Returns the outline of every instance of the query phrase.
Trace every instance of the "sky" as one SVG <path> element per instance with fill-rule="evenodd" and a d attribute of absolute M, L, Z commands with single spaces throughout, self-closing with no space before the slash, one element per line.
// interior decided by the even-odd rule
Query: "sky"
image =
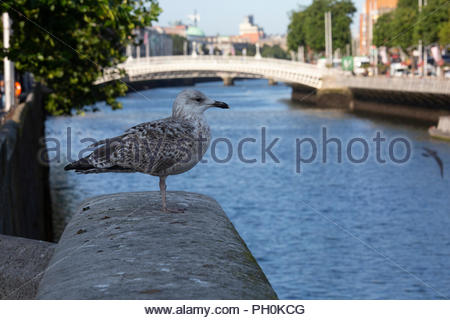
<path fill-rule="evenodd" d="M 223 0 L 219 1 L 215 0 L 159 0 L 160 7 L 164 10 L 160 16 L 158 21 L 155 25 L 167 26 L 171 22 L 177 20 L 181 20 L 185 23 L 189 23 L 188 15 L 193 13 L 195 9 L 200 16 L 199 26 L 208 35 L 235 35 L 239 33 L 239 24 L 246 15 L 253 14 L 255 23 L 263 27 L 266 34 L 282 34 L 286 33 L 289 20 L 288 16 L 291 10 L 298 10 L 299 6 L 306 6 L 310 4 L 312 0 Z M 358 30 L 358 16 L 361 11 L 364 0 L 353 0 L 358 10 L 358 15 L 355 13 L 352 31 L 355 32 Z"/>

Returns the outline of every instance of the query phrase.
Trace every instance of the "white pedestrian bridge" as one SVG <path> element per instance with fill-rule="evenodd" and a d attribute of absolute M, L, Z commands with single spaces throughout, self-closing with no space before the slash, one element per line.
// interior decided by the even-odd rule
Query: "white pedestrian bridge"
<path fill-rule="evenodd" d="M 334 73 L 333 71 L 326 68 L 322 68 L 315 65 L 287 60 L 267 58 L 259 58 L 243 56 L 202 56 L 166 56 L 135 58 L 129 58 L 126 62 L 119 65 L 114 69 L 109 69 L 105 70 L 104 75 L 96 82 L 98 84 L 117 79 L 123 79 L 130 82 L 139 81 L 165 79 L 188 78 L 198 78 L 219 77 L 224 79 L 243 78 L 265 78 L 277 81 L 299 84 L 314 88 L 321 88 L 323 83 L 324 76 Z M 126 75 L 120 74 L 117 69 L 125 70 Z"/>
<path fill-rule="evenodd" d="M 191 78 L 207 78 L 218 77 L 224 79 L 224 82 L 230 84 L 233 78 L 264 78 L 288 83 L 301 85 L 317 89 L 349 88 L 353 90 L 390 91 L 427 94 L 439 94 L 448 96 L 450 92 L 450 80 L 441 78 L 389 78 L 385 76 L 369 77 L 360 77 L 345 75 L 342 71 L 294 61 L 279 59 L 243 56 L 223 56 L 199 55 L 197 56 L 165 56 L 134 58 L 130 57 L 123 63 L 114 68 L 105 69 L 103 76 L 95 83 L 99 84 L 119 79 L 129 82 L 166 79 Z"/>

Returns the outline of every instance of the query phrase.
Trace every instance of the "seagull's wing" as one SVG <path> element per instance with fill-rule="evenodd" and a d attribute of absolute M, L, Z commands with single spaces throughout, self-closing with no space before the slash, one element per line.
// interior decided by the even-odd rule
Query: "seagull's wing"
<path fill-rule="evenodd" d="M 175 121 L 171 118 L 167 118 L 137 125 L 127 130 L 123 135 L 113 138 L 100 141 L 95 145 L 99 146 L 90 155 L 66 166 L 67 170 L 73 169 L 84 173 L 119 171 L 126 172 L 135 171 L 156 174 L 167 169 L 186 158 L 188 150 L 192 150 L 193 140 L 193 126 L 187 123 Z"/>
<path fill-rule="evenodd" d="M 194 155 L 188 153 L 192 151 L 194 143 L 194 127 L 191 123 L 179 121 L 169 118 L 164 119 L 138 125 L 127 130 L 123 140 L 126 140 L 128 148 L 123 150 L 122 154 L 125 161 L 122 165 L 129 167 L 130 165 L 138 171 L 153 174 L 157 174 L 169 168 L 180 161 L 185 161 Z M 134 159 L 129 158 L 131 148 L 133 150 L 132 155 L 134 155 Z M 122 149 L 117 153 L 121 154 Z"/>
<path fill-rule="evenodd" d="M 64 167 L 65 170 L 74 170 L 81 173 L 89 173 L 112 172 L 131 172 L 136 171 L 131 168 L 124 167 L 118 164 L 117 151 L 121 149 L 122 141 L 122 136 L 113 138 L 100 140 L 89 147 L 97 147 L 91 154 L 87 156 L 69 164 Z"/>
<path fill-rule="evenodd" d="M 126 134 L 131 134 L 135 133 L 143 128 L 150 125 L 155 122 L 158 122 L 158 120 L 156 121 L 144 123 L 139 124 L 128 129 L 122 135 L 111 138 L 103 139 L 96 142 L 90 145 L 89 144 L 89 148 L 96 147 L 106 144 L 110 143 L 117 142 L 123 139 Z M 161 119 L 163 120 L 167 120 L 170 118 L 165 118 L 167 119 Z"/>
<path fill-rule="evenodd" d="M 116 137 L 112 138 L 111 138 L 100 140 L 88 146 L 88 148 L 91 148 L 96 147 L 101 145 L 118 141 L 120 141 L 121 138 L 122 140 L 123 135 L 119 136 Z"/>

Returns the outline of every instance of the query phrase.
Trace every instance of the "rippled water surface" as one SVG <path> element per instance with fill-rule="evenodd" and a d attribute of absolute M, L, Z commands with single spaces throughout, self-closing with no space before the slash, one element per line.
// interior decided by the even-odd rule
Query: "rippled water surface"
<path fill-rule="evenodd" d="M 423 145 L 436 150 L 450 171 L 450 144 L 430 139 L 425 128 L 408 125 L 388 123 L 331 110 L 318 110 L 294 107 L 289 102 L 291 88 L 283 85 L 269 86 L 265 80 L 237 81 L 234 87 L 224 87 L 221 82 L 200 83 L 195 87 L 217 100 L 227 101 L 231 110 L 208 110 L 207 117 L 214 138 L 229 138 L 234 152 L 227 164 L 214 163 L 209 149 L 206 156 L 208 163 L 200 164 L 186 174 L 168 177 L 168 189 L 196 192 L 211 196 L 220 203 L 260 264 L 280 298 L 289 299 L 379 299 L 423 299 L 446 298 L 450 295 L 450 173 L 446 170 L 442 180 L 435 160 L 421 156 Z M 112 111 L 100 103 L 100 112 L 70 117 L 52 117 L 47 120 L 47 137 L 59 138 L 63 152 L 60 164 L 52 163 L 51 179 L 54 208 L 59 214 L 59 225 L 64 224 L 83 199 L 101 194 L 132 191 L 158 190 L 158 178 L 139 174 L 80 175 L 63 171 L 67 144 L 67 127 L 71 128 L 73 157 L 90 143 L 80 143 L 82 137 L 98 139 L 115 136 L 134 124 L 165 117 L 171 112 L 171 105 L 176 94 L 184 88 L 172 87 L 132 93 L 122 99 L 124 110 Z M 318 158 L 310 164 L 302 164 L 300 173 L 296 173 L 296 138 L 313 138 L 317 144 Z M 397 137 L 405 137 L 411 145 L 411 159 L 404 164 L 395 164 L 389 157 L 388 142 Z M 346 153 L 348 142 L 353 138 L 363 138 L 369 143 L 368 160 L 360 164 L 351 164 Z M 342 139 L 342 162 L 338 162 L 336 145 L 330 142 L 327 151 L 327 161 L 323 163 L 322 127 L 327 129 L 328 136 Z M 266 146 L 275 138 L 280 138 L 272 150 L 279 163 L 266 154 L 265 164 L 261 160 L 261 129 L 266 129 Z M 256 139 L 255 143 L 247 142 L 243 150 L 246 159 L 257 158 L 256 163 L 241 163 L 237 153 L 239 140 L 247 137 Z M 386 140 L 381 146 L 381 156 L 387 163 L 379 164 L 376 160 L 376 145 L 372 140 L 378 130 Z M 220 141 L 216 146 L 216 157 L 222 159 L 227 156 L 226 144 Z M 353 157 L 363 157 L 362 142 L 354 142 Z M 394 156 L 401 159 L 406 149 L 399 142 L 393 150 Z M 307 159 L 312 149 L 305 142 L 301 146 L 301 156 Z"/>

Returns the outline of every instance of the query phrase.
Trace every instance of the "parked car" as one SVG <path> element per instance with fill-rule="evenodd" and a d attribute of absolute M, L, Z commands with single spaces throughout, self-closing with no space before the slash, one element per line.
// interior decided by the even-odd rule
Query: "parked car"
<path fill-rule="evenodd" d="M 370 66 L 370 61 L 368 57 L 362 56 L 360 57 L 354 57 L 353 63 L 354 67 L 353 71 L 355 75 L 360 76 L 367 76 L 368 74 L 368 69 Z"/>
<path fill-rule="evenodd" d="M 392 63 L 390 67 L 390 75 L 396 77 L 400 77 L 405 76 L 409 74 L 409 70 L 407 66 L 402 64 L 403 63 L 396 62 L 398 63 Z"/>
<path fill-rule="evenodd" d="M 25 101 L 27 94 L 31 91 L 32 87 L 33 80 L 31 74 L 26 73 L 24 74 L 16 74 L 15 77 L 16 80 L 14 86 L 15 96 L 17 100 L 17 104 Z M 5 92 L 3 76 L 4 75 L 0 74 L 0 109 L 3 109 L 5 101 L 5 96 L 4 90 Z"/>

